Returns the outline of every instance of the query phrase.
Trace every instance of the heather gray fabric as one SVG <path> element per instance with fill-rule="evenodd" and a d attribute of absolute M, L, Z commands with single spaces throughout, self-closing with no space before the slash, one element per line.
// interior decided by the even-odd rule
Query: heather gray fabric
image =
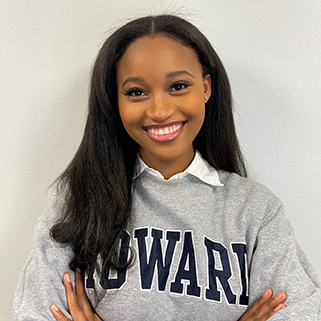
<path fill-rule="evenodd" d="M 135 263 L 124 275 L 111 271 L 100 278 L 95 274 L 86 276 L 86 291 L 99 316 L 105 321 L 148 320 L 237 320 L 246 309 L 247 299 L 251 305 L 269 286 L 276 293 L 282 290 L 287 293 L 286 307 L 268 320 L 321 320 L 321 300 L 319 280 L 296 241 L 291 226 L 284 215 L 282 203 L 264 186 L 234 174 L 218 171 L 219 177 L 224 186 L 211 185 L 188 173 L 180 180 L 166 181 L 144 170 L 134 181 L 134 195 L 133 216 L 123 240 L 124 245 L 129 241 L 137 256 Z M 72 254 L 71 248 L 58 245 L 51 241 L 48 231 L 61 208 L 63 196 L 54 192 L 50 198 L 48 204 L 35 229 L 33 249 L 22 273 L 17 289 L 14 304 L 14 320 L 55 320 L 48 308 L 53 302 L 64 311 L 68 309 L 61 279 L 64 272 L 69 271 L 68 263 Z M 128 252 L 125 245 L 121 254 L 126 259 Z M 102 289 L 108 287 L 107 292 Z"/>

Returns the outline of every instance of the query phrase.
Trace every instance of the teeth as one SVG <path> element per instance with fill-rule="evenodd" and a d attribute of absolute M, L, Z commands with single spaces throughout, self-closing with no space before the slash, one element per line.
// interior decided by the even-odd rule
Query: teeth
<path fill-rule="evenodd" d="M 183 124 L 178 124 L 180 125 L 175 125 L 163 128 L 157 129 L 152 128 L 150 129 L 147 128 L 148 131 L 154 135 L 160 136 L 164 135 L 171 134 L 175 133 L 177 130 L 181 128 Z"/>

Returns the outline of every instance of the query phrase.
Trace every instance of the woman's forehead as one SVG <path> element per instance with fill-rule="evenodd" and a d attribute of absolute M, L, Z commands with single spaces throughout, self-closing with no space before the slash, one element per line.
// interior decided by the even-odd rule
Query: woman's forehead
<path fill-rule="evenodd" d="M 199 62 L 196 54 L 194 50 L 180 44 L 171 38 L 162 35 L 155 37 L 150 37 L 146 36 L 138 39 L 130 45 L 118 63 L 116 68 L 117 72 L 117 77 L 120 82 L 124 75 L 134 77 L 142 73 L 150 74 L 165 75 L 173 71 L 184 70 L 191 73 L 202 73 L 202 68 Z"/>

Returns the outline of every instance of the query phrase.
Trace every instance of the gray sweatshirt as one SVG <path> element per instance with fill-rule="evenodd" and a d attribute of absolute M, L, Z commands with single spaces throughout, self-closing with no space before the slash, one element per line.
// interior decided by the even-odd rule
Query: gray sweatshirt
<path fill-rule="evenodd" d="M 97 313 L 104 321 L 155 320 L 217 320 L 236 321 L 253 302 L 270 286 L 275 295 L 281 290 L 287 293 L 286 307 L 268 320 L 321 320 L 321 293 L 319 280 L 297 243 L 292 229 L 284 214 L 283 205 L 266 187 L 232 173 L 216 171 L 197 154 L 188 170 L 166 181 L 160 175 L 142 164 L 133 182 L 134 200 L 131 220 L 122 240 L 121 259 L 125 262 L 129 256 L 128 245 L 134 249 L 136 256 L 135 264 L 122 274 L 108 269 L 100 277 L 92 268 L 85 277 L 86 292 Z M 69 317 L 64 288 L 61 281 L 64 272 L 69 271 L 68 264 L 72 256 L 72 248 L 54 243 L 49 236 L 49 230 L 61 210 L 64 196 L 53 192 L 44 211 L 35 228 L 33 249 L 23 270 L 17 289 L 14 302 L 14 320 L 55 320 L 48 307 L 54 303 Z"/>

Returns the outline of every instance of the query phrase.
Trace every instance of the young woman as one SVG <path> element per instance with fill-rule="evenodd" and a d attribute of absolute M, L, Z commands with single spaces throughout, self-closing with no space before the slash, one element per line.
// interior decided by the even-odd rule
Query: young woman
<path fill-rule="evenodd" d="M 178 17 L 165 15 L 137 19 L 120 28 L 108 38 L 100 51 L 93 69 L 89 105 L 89 112 L 83 140 L 74 159 L 58 181 L 58 185 L 36 227 L 34 248 L 23 271 L 17 290 L 14 305 L 14 315 L 17 320 L 163 320 L 268 320 L 320 320 L 320 285 L 318 279 L 297 244 L 281 203 L 268 189 L 246 178 L 246 171 L 236 136 L 233 119 L 230 86 L 223 65 L 208 41 L 195 26 Z"/>

